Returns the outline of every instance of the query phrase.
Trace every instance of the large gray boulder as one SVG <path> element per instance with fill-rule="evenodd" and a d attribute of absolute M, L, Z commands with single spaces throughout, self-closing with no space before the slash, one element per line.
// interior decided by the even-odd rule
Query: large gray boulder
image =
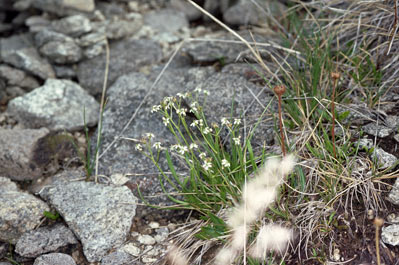
<path fill-rule="evenodd" d="M 160 141 L 164 145 L 175 143 L 175 139 L 168 129 L 162 122 L 162 117 L 157 113 L 151 113 L 152 106 L 159 104 L 164 97 L 174 95 L 179 92 L 183 92 L 192 90 L 202 81 L 215 71 L 211 68 L 202 68 L 167 70 L 139 110 L 138 108 L 148 90 L 153 85 L 154 76 L 148 77 L 140 73 L 133 73 L 118 78 L 108 91 L 108 103 L 104 115 L 102 135 L 102 145 L 100 150 L 99 173 L 106 175 L 135 173 L 128 176 L 135 190 L 139 186 L 144 196 L 149 196 L 149 202 L 156 204 L 165 204 L 169 202 L 168 198 L 162 195 L 163 191 L 159 184 L 158 171 L 154 164 L 141 153 L 135 149 L 136 142 L 124 139 L 124 137 L 136 139 L 140 139 L 147 133 L 153 133 L 156 137 L 151 141 L 156 142 Z M 123 133 L 123 129 L 136 111 L 138 113 Z M 162 167 L 166 170 L 167 166 L 165 160 L 161 160 Z M 116 141 L 108 150 L 107 147 L 116 139 Z M 172 191 L 171 187 L 167 185 L 166 190 Z"/>
<path fill-rule="evenodd" d="M 120 76 L 137 71 L 142 67 L 146 65 L 150 65 L 160 61 L 162 54 L 160 46 L 151 40 L 122 40 L 110 45 L 110 55 L 108 81 L 109 87 Z M 103 85 L 105 70 L 105 56 L 101 55 L 94 58 L 83 61 L 79 63 L 77 72 L 79 83 L 93 95 L 97 95 L 101 93 Z"/>
<path fill-rule="evenodd" d="M 82 129 L 85 125 L 92 126 L 96 124 L 98 119 L 99 103 L 81 87 L 77 84 L 68 80 L 48 79 L 44 85 L 21 97 L 16 98 L 10 101 L 7 110 L 12 116 L 26 127 L 31 128 L 47 127 L 51 130 L 66 130 L 70 131 Z M 83 118 L 84 112 L 86 117 Z"/>
<path fill-rule="evenodd" d="M 119 187 L 97 184 L 90 182 L 74 181 L 76 182 L 59 182 L 41 191 L 39 195 L 49 202 L 61 215 L 69 227 L 79 239 L 83 246 L 83 251 L 85 256 L 89 262 L 100 261 L 111 249 L 122 245 L 125 241 L 129 233 L 132 224 L 132 220 L 135 215 L 137 200 L 131 192 L 126 186 Z"/>
<path fill-rule="evenodd" d="M 18 239 L 26 232 L 34 229 L 40 224 L 43 217 L 43 212 L 51 210 L 50 209 L 47 204 L 34 196 L 25 192 L 19 190 L 17 186 L 7 178 L 1 177 L 0 178 L 0 241 L 11 242 L 12 244 L 16 244 Z"/>

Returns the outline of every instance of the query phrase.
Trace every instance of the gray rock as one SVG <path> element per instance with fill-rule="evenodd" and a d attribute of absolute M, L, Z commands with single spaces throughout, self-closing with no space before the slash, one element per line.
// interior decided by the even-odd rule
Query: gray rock
<path fill-rule="evenodd" d="M 80 46 L 84 47 L 91 46 L 98 43 L 102 42 L 106 39 L 104 33 L 98 32 L 93 32 L 82 36 L 81 37 L 78 42 Z"/>
<path fill-rule="evenodd" d="M 54 66 L 54 69 L 56 73 L 57 78 L 64 79 L 72 79 L 76 77 L 76 73 L 74 69 L 72 67 L 68 66 Z"/>
<path fill-rule="evenodd" d="M 28 10 L 31 6 L 32 2 L 32 0 L 19 0 L 15 1 L 15 2 L 13 6 L 16 10 L 20 11 L 24 11 Z"/>
<path fill-rule="evenodd" d="M 50 24 L 51 22 L 46 18 L 42 16 L 31 16 L 25 20 L 25 25 L 29 27 L 29 31 L 33 33 L 34 33 L 50 28 Z"/>
<path fill-rule="evenodd" d="M 22 96 L 26 93 L 21 87 L 15 86 L 9 86 L 7 87 L 6 88 L 6 93 L 9 100 L 10 98 L 10 100 L 17 97 Z"/>
<path fill-rule="evenodd" d="M 96 100 L 91 96 L 77 84 L 71 81 L 67 80 L 48 79 L 43 86 L 36 89 L 22 97 L 16 98 L 9 102 L 7 111 L 19 121 L 29 128 L 33 128 L 46 127 L 52 130 L 78 130 L 84 127 L 83 113 L 85 112 L 86 117 L 85 121 L 87 126 L 93 126 L 97 123 L 99 106 Z"/>
<path fill-rule="evenodd" d="M 13 265 L 11 263 L 7 262 L 0 262 L 0 265 Z"/>
<path fill-rule="evenodd" d="M 41 176 L 43 169 L 51 154 L 41 154 L 40 145 L 39 143 L 49 134 L 49 130 L 45 128 L 32 130 L 30 129 L 22 130 L 12 129 L 14 130 L 0 129 L 0 175 L 19 181 L 32 180 Z"/>
<path fill-rule="evenodd" d="M 80 48 L 76 43 L 74 39 L 64 34 L 45 29 L 46 30 L 42 30 L 35 35 L 35 40 L 36 46 L 40 48 L 41 55 L 42 54 L 53 62 L 60 64 L 71 63 L 75 63 L 79 61 L 82 57 L 82 52 Z"/>
<path fill-rule="evenodd" d="M 127 253 L 120 251 L 116 251 L 104 257 L 101 261 L 101 265 L 113 265 L 128 264 L 132 264 L 136 258 Z"/>
<path fill-rule="evenodd" d="M 228 24 L 236 26 L 240 26 L 245 25 L 252 24 L 252 25 L 261 23 L 264 24 L 266 23 L 268 14 L 278 17 L 284 13 L 286 6 L 282 4 L 278 1 L 267 1 L 261 2 L 257 1 L 258 5 L 256 5 L 251 1 L 242 0 L 237 3 L 233 5 L 226 9 L 223 13 L 223 20 Z"/>
<path fill-rule="evenodd" d="M 72 42 L 75 40 L 74 39 L 68 36 L 61 33 L 50 30 L 46 28 L 47 29 L 44 29 L 35 34 L 34 41 L 35 39 L 35 45 L 39 48 L 46 44 L 46 43 L 54 41 L 63 42 Z"/>
<path fill-rule="evenodd" d="M 57 41 L 53 41 L 47 43 L 40 48 L 40 52 L 50 60 L 55 63 L 62 64 L 67 64 L 79 62 L 82 57 L 82 51 L 78 45 L 74 41 L 64 42 Z"/>
<path fill-rule="evenodd" d="M 375 150 L 375 154 L 373 151 L 373 158 L 376 157 L 379 164 L 379 168 L 382 169 L 386 169 L 398 164 L 398 159 L 393 155 L 385 151 L 381 148 L 376 148 Z"/>
<path fill-rule="evenodd" d="M 82 15 L 72 15 L 74 16 L 69 16 L 52 22 L 51 25 L 54 31 L 58 32 L 74 37 L 78 37 L 82 35 L 91 31 L 92 27 L 89 19 L 86 17 Z"/>
<path fill-rule="evenodd" d="M 137 239 L 137 240 L 140 244 L 147 245 L 153 245 L 157 242 L 156 241 L 153 236 L 147 235 L 139 235 Z"/>
<path fill-rule="evenodd" d="M 180 11 L 184 13 L 189 21 L 197 20 L 197 19 L 201 18 L 202 14 L 200 11 L 191 4 L 186 1 L 182 0 L 171 0 L 170 3 L 173 8 Z"/>
<path fill-rule="evenodd" d="M 160 47 L 155 42 L 148 40 L 122 40 L 110 45 L 110 56 L 108 82 L 110 86 L 119 76 L 139 70 L 139 68 L 145 65 L 149 65 L 157 62 L 161 59 L 162 55 Z M 93 95 L 97 95 L 101 93 L 103 84 L 105 69 L 105 56 L 97 56 L 97 57 L 83 61 L 79 63 L 77 72 L 79 83 Z"/>
<path fill-rule="evenodd" d="M 30 91 L 31 90 L 40 86 L 38 81 L 34 78 L 33 77 L 28 75 L 23 71 L 14 68 L 4 64 L 0 65 L 0 78 L 3 78 L 7 83 L 9 85 L 19 86 L 26 89 Z"/>
<path fill-rule="evenodd" d="M 181 29 L 189 26 L 187 19 L 184 14 L 178 11 L 171 9 L 161 9 L 163 10 L 149 12 L 144 15 L 144 23 L 149 26 L 155 31 L 160 33 L 165 32 L 176 32 Z"/>
<path fill-rule="evenodd" d="M 105 40 L 101 42 L 100 42 L 86 48 L 83 53 L 85 58 L 90 59 L 94 58 L 102 54 L 105 50 L 106 45 L 106 41 Z"/>
<path fill-rule="evenodd" d="M 372 158 L 377 160 L 380 169 L 385 169 L 393 166 L 397 164 L 398 160 L 395 156 L 383 150 L 382 148 L 374 146 L 374 141 L 371 139 L 364 138 L 358 140 L 359 147 L 364 148 L 368 151 L 372 152 L 371 154 Z M 374 147 L 374 151 L 370 149 Z"/>
<path fill-rule="evenodd" d="M 399 225 L 397 224 L 393 224 L 395 225 L 391 225 L 384 227 L 382 227 L 381 238 L 384 243 L 389 244 L 395 246 L 399 245 Z"/>
<path fill-rule="evenodd" d="M 18 238 L 26 232 L 32 230 L 39 225 L 43 216 L 43 212 L 50 210 L 47 204 L 30 194 L 21 191 L 8 179 L 0 176 L 0 206 L 1 204 L 0 213 L 0 240 L 14 244 L 17 242 Z"/>
<path fill-rule="evenodd" d="M 262 15 L 258 7 L 257 7 L 250 1 L 246 1 L 237 4 L 227 9 L 223 14 L 223 20 L 228 24 L 237 26 L 241 25 L 256 24 L 262 19 L 264 19 L 264 13 L 262 17 Z"/>
<path fill-rule="evenodd" d="M 376 123 L 370 123 L 362 127 L 362 129 L 365 133 L 382 138 L 389 136 L 393 131 L 393 129 L 385 126 L 381 124 L 377 125 Z"/>
<path fill-rule="evenodd" d="M 66 254 L 60 253 L 53 253 L 49 254 L 43 255 L 35 259 L 35 261 L 33 265 L 76 265 L 76 263 L 72 257 Z"/>
<path fill-rule="evenodd" d="M 100 261 L 106 254 L 110 250 L 123 244 L 129 232 L 135 212 L 137 200 L 126 186 L 120 187 L 107 186 L 90 182 L 69 182 L 64 184 L 55 185 L 41 191 L 40 195 L 50 203 L 64 219 L 68 226 L 79 239 L 83 246 L 83 250 L 86 257 L 89 262 Z"/>
<path fill-rule="evenodd" d="M 252 55 L 249 53 L 243 54 L 247 49 L 246 45 L 237 40 L 237 38 L 226 32 L 218 32 L 204 37 L 205 39 L 209 39 L 209 41 L 200 41 L 187 43 L 183 48 L 182 51 L 187 53 L 195 63 L 211 63 L 219 61 L 222 65 L 235 62 L 239 59 L 245 59 L 250 62 L 256 62 Z M 248 31 L 240 31 L 239 34 L 245 39 L 250 42 L 255 41 L 259 43 L 267 43 L 271 41 L 279 43 L 275 36 L 262 36 L 258 34 L 254 34 L 251 36 Z M 268 52 L 278 52 L 269 47 L 262 47 L 262 51 L 260 53 L 265 62 L 272 61 Z"/>
<path fill-rule="evenodd" d="M 70 229 L 68 229 L 65 225 L 61 224 L 57 224 L 51 227 L 41 227 L 35 230 L 27 232 L 20 237 L 15 247 L 15 252 L 24 257 L 28 257 L 32 258 L 37 257 L 42 254 L 50 252 L 54 252 L 61 247 L 66 246 L 69 244 L 77 244 L 78 242 Z"/>
<path fill-rule="evenodd" d="M 97 33 L 101 34 L 109 39 L 118 39 L 130 36 L 137 32 L 142 27 L 143 23 L 141 15 L 137 14 L 136 16 L 130 16 L 130 20 L 122 20 L 118 18 L 114 18 L 114 19 L 97 22 L 93 22 L 92 24 Z"/>
<path fill-rule="evenodd" d="M 26 35 L 15 35 L 11 37 L 7 38 L 0 39 L 0 47 L 1 57 L 3 61 L 17 68 L 25 70 L 42 79 L 52 78 L 55 77 L 54 71 L 49 63 L 45 59 L 41 58 L 37 51 L 33 45 L 30 36 L 25 34 Z"/>
<path fill-rule="evenodd" d="M 388 197 L 387 197 L 389 201 L 396 205 L 399 205 L 399 179 L 396 179 L 395 183 L 392 188 L 392 189 L 388 195 Z"/>
<path fill-rule="evenodd" d="M 126 10 L 122 4 L 118 3 L 118 1 L 99 1 L 101 2 L 97 2 L 97 8 L 95 8 L 99 11 L 107 18 L 121 17 L 126 14 Z"/>
<path fill-rule="evenodd" d="M 60 15 L 66 15 L 75 14 L 81 12 L 93 12 L 95 8 L 95 0 L 33 0 L 33 6 L 44 11 L 51 12 Z"/>

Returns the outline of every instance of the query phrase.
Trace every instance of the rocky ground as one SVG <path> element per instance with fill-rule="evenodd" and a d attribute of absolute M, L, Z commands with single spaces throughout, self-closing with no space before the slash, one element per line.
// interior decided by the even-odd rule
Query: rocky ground
<path fill-rule="evenodd" d="M 203 107 L 212 121 L 231 116 L 230 105 L 234 97 L 234 116 L 243 113 L 248 117 L 254 117 L 262 112 L 265 103 L 273 98 L 272 92 L 259 80 L 254 69 L 258 67 L 243 45 L 236 42 L 230 34 L 213 24 L 196 9 L 181 0 L 132 1 L 74 0 L 0 0 L 0 243 L 0 265 L 17 264 L 150 264 L 160 262 L 175 233 L 188 217 L 187 213 L 155 210 L 143 205 L 137 192 L 138 186 L 151 204 L 170 205 L 159 184 L 156 167 L 136 149 L 134 139 L 140 139 L 147 133 L 152 133 L 164 144 L 173 143 L 173 137 L 162 123 L 161 117 L 151 113 L 152 106 L 157 104 L 165 97 L 201 88 L 209 90 L 212 99 Z M 249 1 L 226 1 L 198 1 L 203 6 L 240 32 L 247 40 L 270 44 L 264 57 L 268 65 L 267 53 L 282 53 L 278 45 L 281 41 L 263 19 L 265 15 L 262 10 L 268 10 L 276 17 L 288 7 L 277 1 L 264 2 L 265 9 L 258 8 Z M 393 109 L 387 110 L 384 125 L 373 123 L 374 119 L 360 109 L 361 118 L 370 123 L 362 128 L 366 134 L 378 136 L 386 150 L 379 148 L 375 153 L 387 168 L 396 162 L 399 118 Z M 100 102 L 107 64 L 110 68 L 107 77 L 107 104 L 104 112 L 97 184 L 93 181 L 85 181 L 87 174 L 76 150 L 84 151 L 88 144 L 84 132 L 85 125 L 90 127 L 91 145 L 95 145 L 98 128 Z M 259 125 L 255 149 L 266 143 L 272 151 L 279 148 L 275 140 L 274 123 L 271 119 Z M 386 244 L 398 244 L 398 224 L 392 216 L 392 225 L 385 227 L 382 238 Z M 389 196 L 391 202 L 399 204 L 399 182 Z M 247 24 L 257 24 L 251 36 L 246 28 Z M 362 145 L 371 147 L 374 143 L 364 139 Z M 396 102 L 399 98 L 391 94 L 391 101 Z M 107 58 L 107 47 L 109 47 L 109 62 Z"/>

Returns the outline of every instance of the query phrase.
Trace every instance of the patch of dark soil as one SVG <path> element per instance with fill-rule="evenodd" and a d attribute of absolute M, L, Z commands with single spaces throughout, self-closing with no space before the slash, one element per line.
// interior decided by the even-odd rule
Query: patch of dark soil
<path fill-rule="evenodd" d="M 387 152 L 397 157 L 399 157 L 399 145 L 398 143 L 394 138 L 392 134 L 390 136 L 380 139 L 377 140 L 377 145 L 383 149 Z"/>

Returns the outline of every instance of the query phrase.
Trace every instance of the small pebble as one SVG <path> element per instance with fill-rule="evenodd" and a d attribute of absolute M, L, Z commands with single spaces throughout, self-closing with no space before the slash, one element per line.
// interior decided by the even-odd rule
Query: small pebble
<path fill-rule="evenodd" d="M 156 241 L 152 236 L 148 235 L 139 235 L 137 239 L 137 241 L 144 245 L 153 245 L 157 242 Z"/>

